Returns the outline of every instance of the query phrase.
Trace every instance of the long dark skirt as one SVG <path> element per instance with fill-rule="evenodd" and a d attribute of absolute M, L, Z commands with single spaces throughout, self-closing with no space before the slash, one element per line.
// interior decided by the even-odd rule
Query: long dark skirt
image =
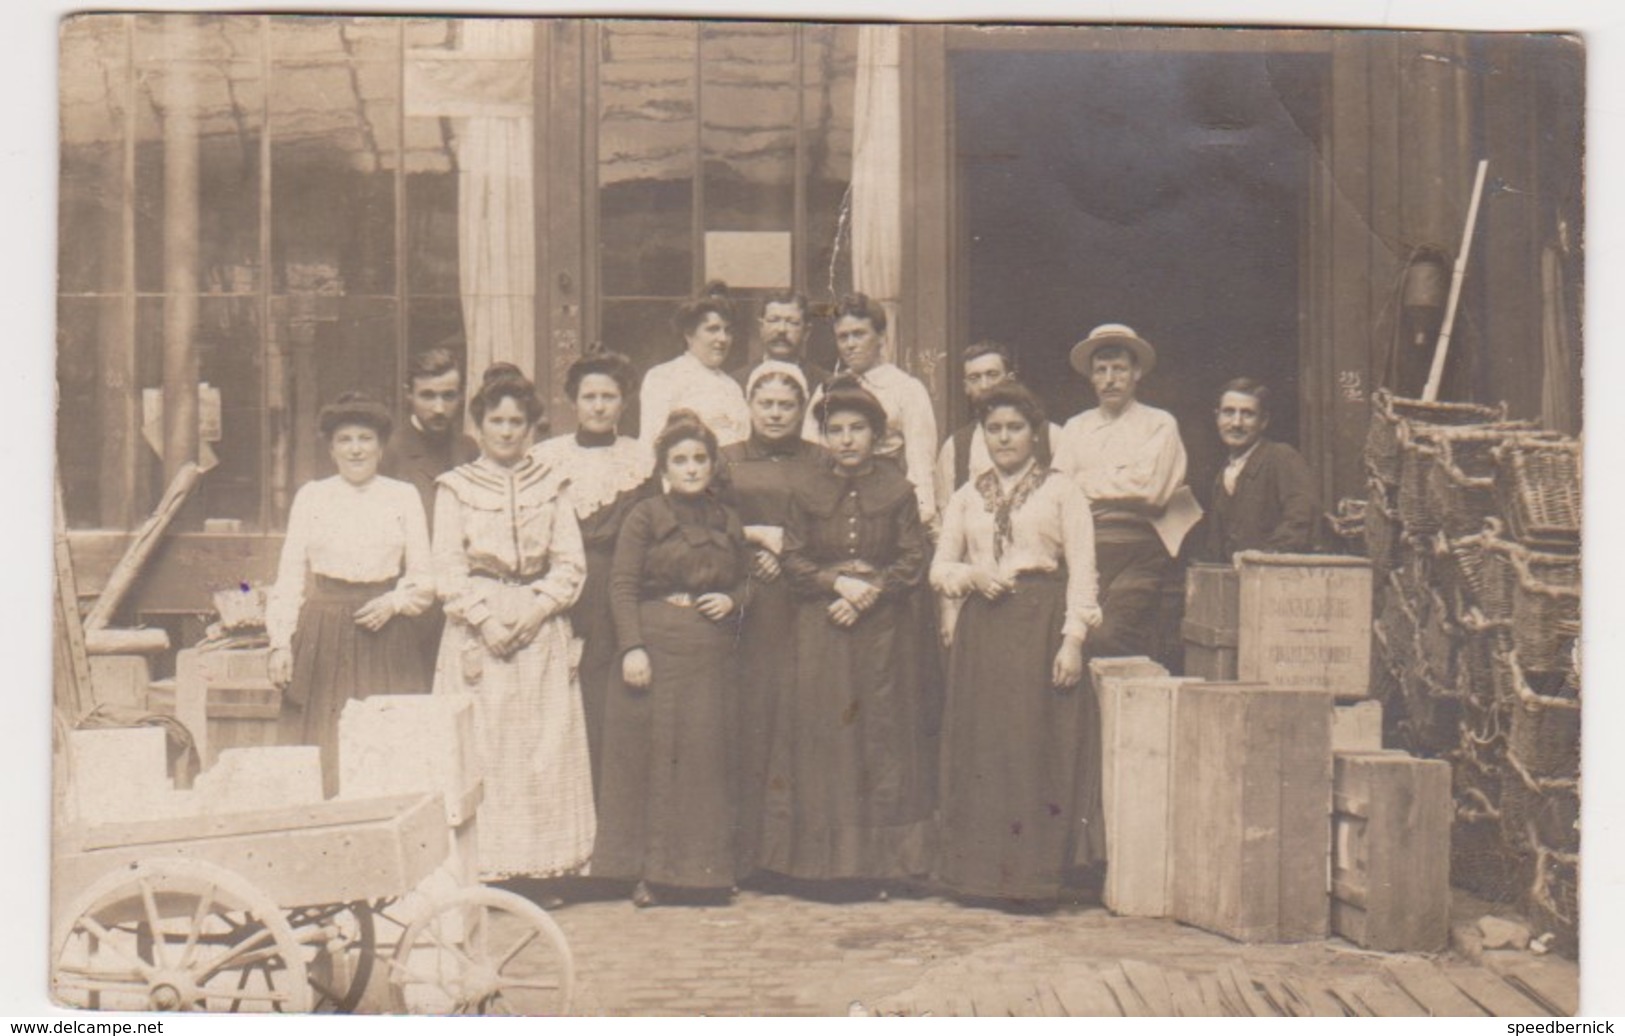
<path fill-rule="evenodd" d="M 594 790 L 599 793 L 601 785 L 601 762 L 604 753 L 603 734 L 605 707 L 612 680 L 618 675 L 619 659 L 608 588 L 614 541 L 610 541 L 605 548 L 589 548 L 586 553 L 586 567 L 582 593 L 569 613 L 573 630 L 583 643 L 578 671 Z"/>
<path fill-rule="evenodd" d="M 928 760 L 919 689 L 912 681 L 914 667 L 904 663 L 903 653 L 917 648 L 911 604 L 887 600 L 877 605 L 848 630 L 832 624 L 824 601 L 800 602 L 796 614 L 797 677 L 793 696 L 781 705 L 776 718 L 761 865 L 766 869 L 804 879 L 891 879 L 923 874 L 928 870 L 931 835 Z"/>
<path fill-rule="evenodd" d="M 766 805 L 766 790 L 775 777 L 770 771 L 770 749 L 779 709 L 795 688 L 797 650 L 793 633 L 797 607 L 784 578 L 768 582 L 755 582 L 741 628 L 737 708 L 738 792 L 737 850 L 740 876 L 756 871 L 759 862 Z"/>
<path fill-rule="evenodd" d="M 699 889 L 730 887 L 735 881 L 734 664 L 735 624 L 708 621 L 697 610 L 656 600 L 640 603 L 640 619 L 654 680 L 648 689 L 627 687 L 615 671 L 605 705 L 598 827 L 590 871 L 594 876 L 646 880 L 658 884 Z"/>
<path fill-rule="evenodd" d="M 325 795 L 337 793 L 339 780 L 338 737 L 339 717 L 346 702 L 379 694 L 428 693 L 432 684 L 432 668 L 425 664 L 417 626 L 397 615 L 375 633 L 355 625 L 354 612 L 368 601 L 394 588 L 394 582 L 351 583 L 316 575 L 310 579 L 291 645 L 293 670 L 281 723 L 283 742 L 319 746 Z"/>
<path fill-rule="evenodd" d="M 1092 862 L 1103 848 L 1098 710 L 1088 687 L 1081 683 L 1063 691 L 1051 685 L 1053 662 L 1060 645 L 1065 606 L 1065 575 L 1022 576 L 1015 591 L 992 603 L 977 595 L 966 600 L 958 619 L 951 655 L 942 778 L 940 878 L 948 885 L 967 894 L 1023 899 L 1051 899 L 1059 894 L 1067 866 Z"/>

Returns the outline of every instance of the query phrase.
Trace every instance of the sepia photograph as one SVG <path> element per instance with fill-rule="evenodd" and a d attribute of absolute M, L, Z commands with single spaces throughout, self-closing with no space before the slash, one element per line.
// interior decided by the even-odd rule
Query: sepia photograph
<path fill-rule="evenodd" d="M 565 1016 L 1571 1017 L 1582 1010 L 1582 779 L 1582 464 L 1586 436 L 1588 40 L 1573 31 L 663 17 L 106 11 L 65 13 L 57 29 L 49 892 L 44 996 L 67 1011 Z"/>

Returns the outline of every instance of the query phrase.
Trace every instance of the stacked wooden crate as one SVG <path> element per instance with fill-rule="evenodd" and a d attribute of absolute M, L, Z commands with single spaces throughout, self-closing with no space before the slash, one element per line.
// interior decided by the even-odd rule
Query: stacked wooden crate
<path fill-rule="evenodd" d="M 1450 761 L 1455 805 L 1453 881 L 1487 898 L 1522 902 L 1536 928 L 1558 935 L 1558 947 L 1573 951 L 1577 940 L 1576 874 L 1578 846 L 1579 682 L 1575 651 L 1579 625 L 1580 444 L 1507 417 L 1504 407 L 1410 401 L 1378 393 L 1367 443 L 1366 537 L 1375 577 L 1373 677 L 1398 742 L 1421 756 Z"/>

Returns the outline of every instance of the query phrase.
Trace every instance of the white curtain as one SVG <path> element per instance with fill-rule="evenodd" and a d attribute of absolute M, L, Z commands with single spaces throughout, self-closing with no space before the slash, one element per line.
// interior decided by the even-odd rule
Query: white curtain
<path fill-rule="evenodd" d="M 855 88 L 854 142 L 852 181 L 852 239 L 854 288 L 883 303 L 891 320 L 893 350 L 898 339 L 896 316 L 901 287 L 902 235 L 901 175 L 900 28 L 893 25 L 865 25 L 859 28 L 857 74 Z"/>
<path fill-rule="evenodd" d="M 530 376 L 534 375 L 534 298 L 536 271 L 534 217 L 533 116 L 493 107 L 493 114 L 471 114 L 461 118 L 457 149 L 459 172 L 459 271 L 467 349 L 467 368 L 470 381 L 475 384 L 489 365 L 500 360 L 515 363 Z M 498 58 L 530 58 L 533 54 L 533 26 L 527 21 L 506 19 L 463 20 L 460 50 L 467 55 Z"/>

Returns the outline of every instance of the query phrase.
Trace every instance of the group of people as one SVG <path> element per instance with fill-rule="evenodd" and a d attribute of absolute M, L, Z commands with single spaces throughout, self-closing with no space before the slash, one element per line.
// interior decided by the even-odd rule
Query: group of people
<path fill-rule="evenodd" d="M 932 879 L 966 896 L 1043 903 L 1104 858 L 1097 705 L 1080 687 L 1087 657 L 1145 653 L 1162 582 L 1178 546 L 1158 524 L 1187 472 L 1175 419 L 1135 399 L 1157 353 L 1127 326 L 1103 325 L 1072 349 L 1071 364 L 1089 378 L 1100 403 L 1057 428 L 1002 346 L 982 342 L 964 352 L 964 379 L 976 420 L 939 443 L 929 394 L 919 381 L 885 360 L 886 310 L 862 294 L 840 299 L 832 316 L 840 369 L 834 377 L 807 361 L 808 300 L 789 292 L 765 301 L 759 362 L 726 372 L 735 312 L 723 294 L 688 301 L 672 321 L 684 352 L 643 375 L 620 353 L 590 352 L 565 377 L 577 430 L 532 443 L 543 410 L 532 383 L 513 365 L 495 364 L 465 401 L 476 437 L 462 435 L 463 383 L 455 352 L 434 348 L 414 358 L 406 390 L 412 416 L 396 435 L 384 405 L 350 393 L 323 409 L 319 423 L 338 473 L 298 491 L 268 612 L 271 677 L 286 687 L 285 739 L 320 746 L 330 794 L 337 779 L 337 717 L 347 699 L 385 693 L 474 694 L 485 784 L 477 853 L 486 879 L 582 874 L 624 880 L 638 903 L 730 890 L 758 871 L 811 881 Z M 1241 379 L 1224 386 L 1216 419 L 1232 460 L 1218 480 L 1208 536 L 1213 550 L 1306 548 L 1317 514 L 1307 468 L 1293 449 L 1266 440 L 1268 390 Z M 639 397 L 639 437 L 620 433 L 632 397 Z"/>

